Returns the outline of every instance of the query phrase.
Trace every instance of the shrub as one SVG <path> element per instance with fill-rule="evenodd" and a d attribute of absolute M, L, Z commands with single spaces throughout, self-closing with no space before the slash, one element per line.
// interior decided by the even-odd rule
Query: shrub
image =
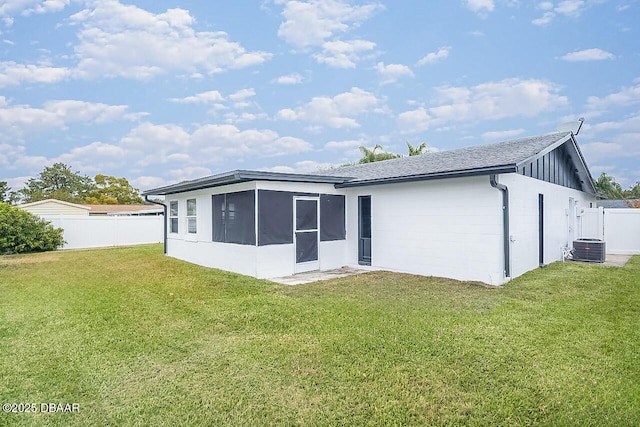
<path fill-rule="evenodd" d="M 37 252 L 54 250 L 60 247 L 65 243 L 63 239 L 63 230 L 59 228 L 54 228 L 51 223 L 16 207 L 0 202 L 0 255 L 16 253 Z"/>

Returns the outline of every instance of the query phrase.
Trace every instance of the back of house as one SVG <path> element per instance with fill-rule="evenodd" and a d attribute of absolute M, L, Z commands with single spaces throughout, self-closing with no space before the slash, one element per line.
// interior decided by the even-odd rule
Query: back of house
<path fill-rule="evenodd" d="M 498 285 L 539 266 L 561 259 L 563 250 L 579 237 L 580 208 L 595 206 L 595 186 L 573 133 L 564 132 L 480 146 L 425 154 L 302 174 L 238 170 L 145 191 L 144 195 L 164 195 L 167 208 L 165 250 L 168 255 L 198 264 L 263 278 L 274 278 L 312 270 L 327 270 L 345 266 L 387 270 L 476 281 Z"/>

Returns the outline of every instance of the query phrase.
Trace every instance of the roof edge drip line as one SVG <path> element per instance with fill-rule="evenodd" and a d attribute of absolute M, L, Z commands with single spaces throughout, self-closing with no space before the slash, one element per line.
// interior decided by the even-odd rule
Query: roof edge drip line
<path fill-rule="evenodd" d="M 416 175 L 375 179 L 356 181 L 348 181 L 336 184 L 335 187 L 340 188 L 398 183 L 429 180 L 453 178 L 479 176 L 494 174 L 518 172 L 515 165 L 504 165 L 494 167 L 479 169 L 473 169 L 461 171 Z"/>
<path fill-rule="evenodd" d="M 511 277 L 510 264 L 510 247 L 509 224 L 509 194 L 508 187 L 505 185 L 497 182 L 496 178 L 496 174 L 490 174 L 490 183 L 492 187 L 502 191 L 503 230 L 503 242 L 504 264 L 504 273 L 505 277 Z"/>

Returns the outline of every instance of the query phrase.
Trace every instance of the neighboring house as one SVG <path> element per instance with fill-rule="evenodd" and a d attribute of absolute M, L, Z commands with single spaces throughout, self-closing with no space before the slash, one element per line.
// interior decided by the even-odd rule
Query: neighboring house
<path fill-rule="evenodd" d="M 43 217 L 60 215 L 71 216 L 75 215 L 88 216 L 91 210 L 90 206 L 71 203 L 54 199 L 48 199 L 24 204 L 16 206 L 35 215 Z"/>
<path fill-rule="evenodd" d="M 33 214 L 44 217 L 51 216 L 69 216 L 73 215 L 94 216 L 111 215 L 124 216 L 163 215 L 163 208 L 156 205 L 91 205 L 77 204 L 53 199 L 49 199 L 40 201 L 18 205 L 18 207 Z"/>
<path fill-rule="evenodd" d="M 281 173 L 239 170 L 144 191 L 144 195 L 163 195 L 167 206 L 165 250 L 168 255 L 198 264 L 263 278 L 283 276 L 305 271 L 362 265 L 380 269 L 477 281 L 498 285 L 539 266 L 561 259 L 563 248 L 571 245 L 579 228 L 579 208 L 595 206 L 595 190 L 592 178 L 573 134 L 566 132 L 487 145 L 337 168 L 312 174 Z"/>
<path fill-rule="evenodd" d="M 597 207 L 610 208 L 623 209 L 632 208 L 636 208 L 640 207 L 640 199 L 627 199 L 623 200 L 597 200 Z"/>

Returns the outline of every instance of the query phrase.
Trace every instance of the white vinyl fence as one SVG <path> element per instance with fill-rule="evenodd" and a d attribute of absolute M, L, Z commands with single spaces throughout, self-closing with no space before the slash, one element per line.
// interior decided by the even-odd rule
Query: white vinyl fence
<path fill-rule="evenodd" d="M 609 254 L 640 254 L 640 209 L 605 209 L 600 207 L 583 209 L 582 216 L 582 223 L 581 238 L 594 238 L 604 240 L 606 245 L 606 252 Z"/>
<path fill-rule="evenodd" d="M 64 240 L 67 242 L 62 249 L 73 249 L 133 245 L 163 242 L 163 216 L 49 216 L 42 218 L 51 222 L 53 226 L 64 230 Z"/>

